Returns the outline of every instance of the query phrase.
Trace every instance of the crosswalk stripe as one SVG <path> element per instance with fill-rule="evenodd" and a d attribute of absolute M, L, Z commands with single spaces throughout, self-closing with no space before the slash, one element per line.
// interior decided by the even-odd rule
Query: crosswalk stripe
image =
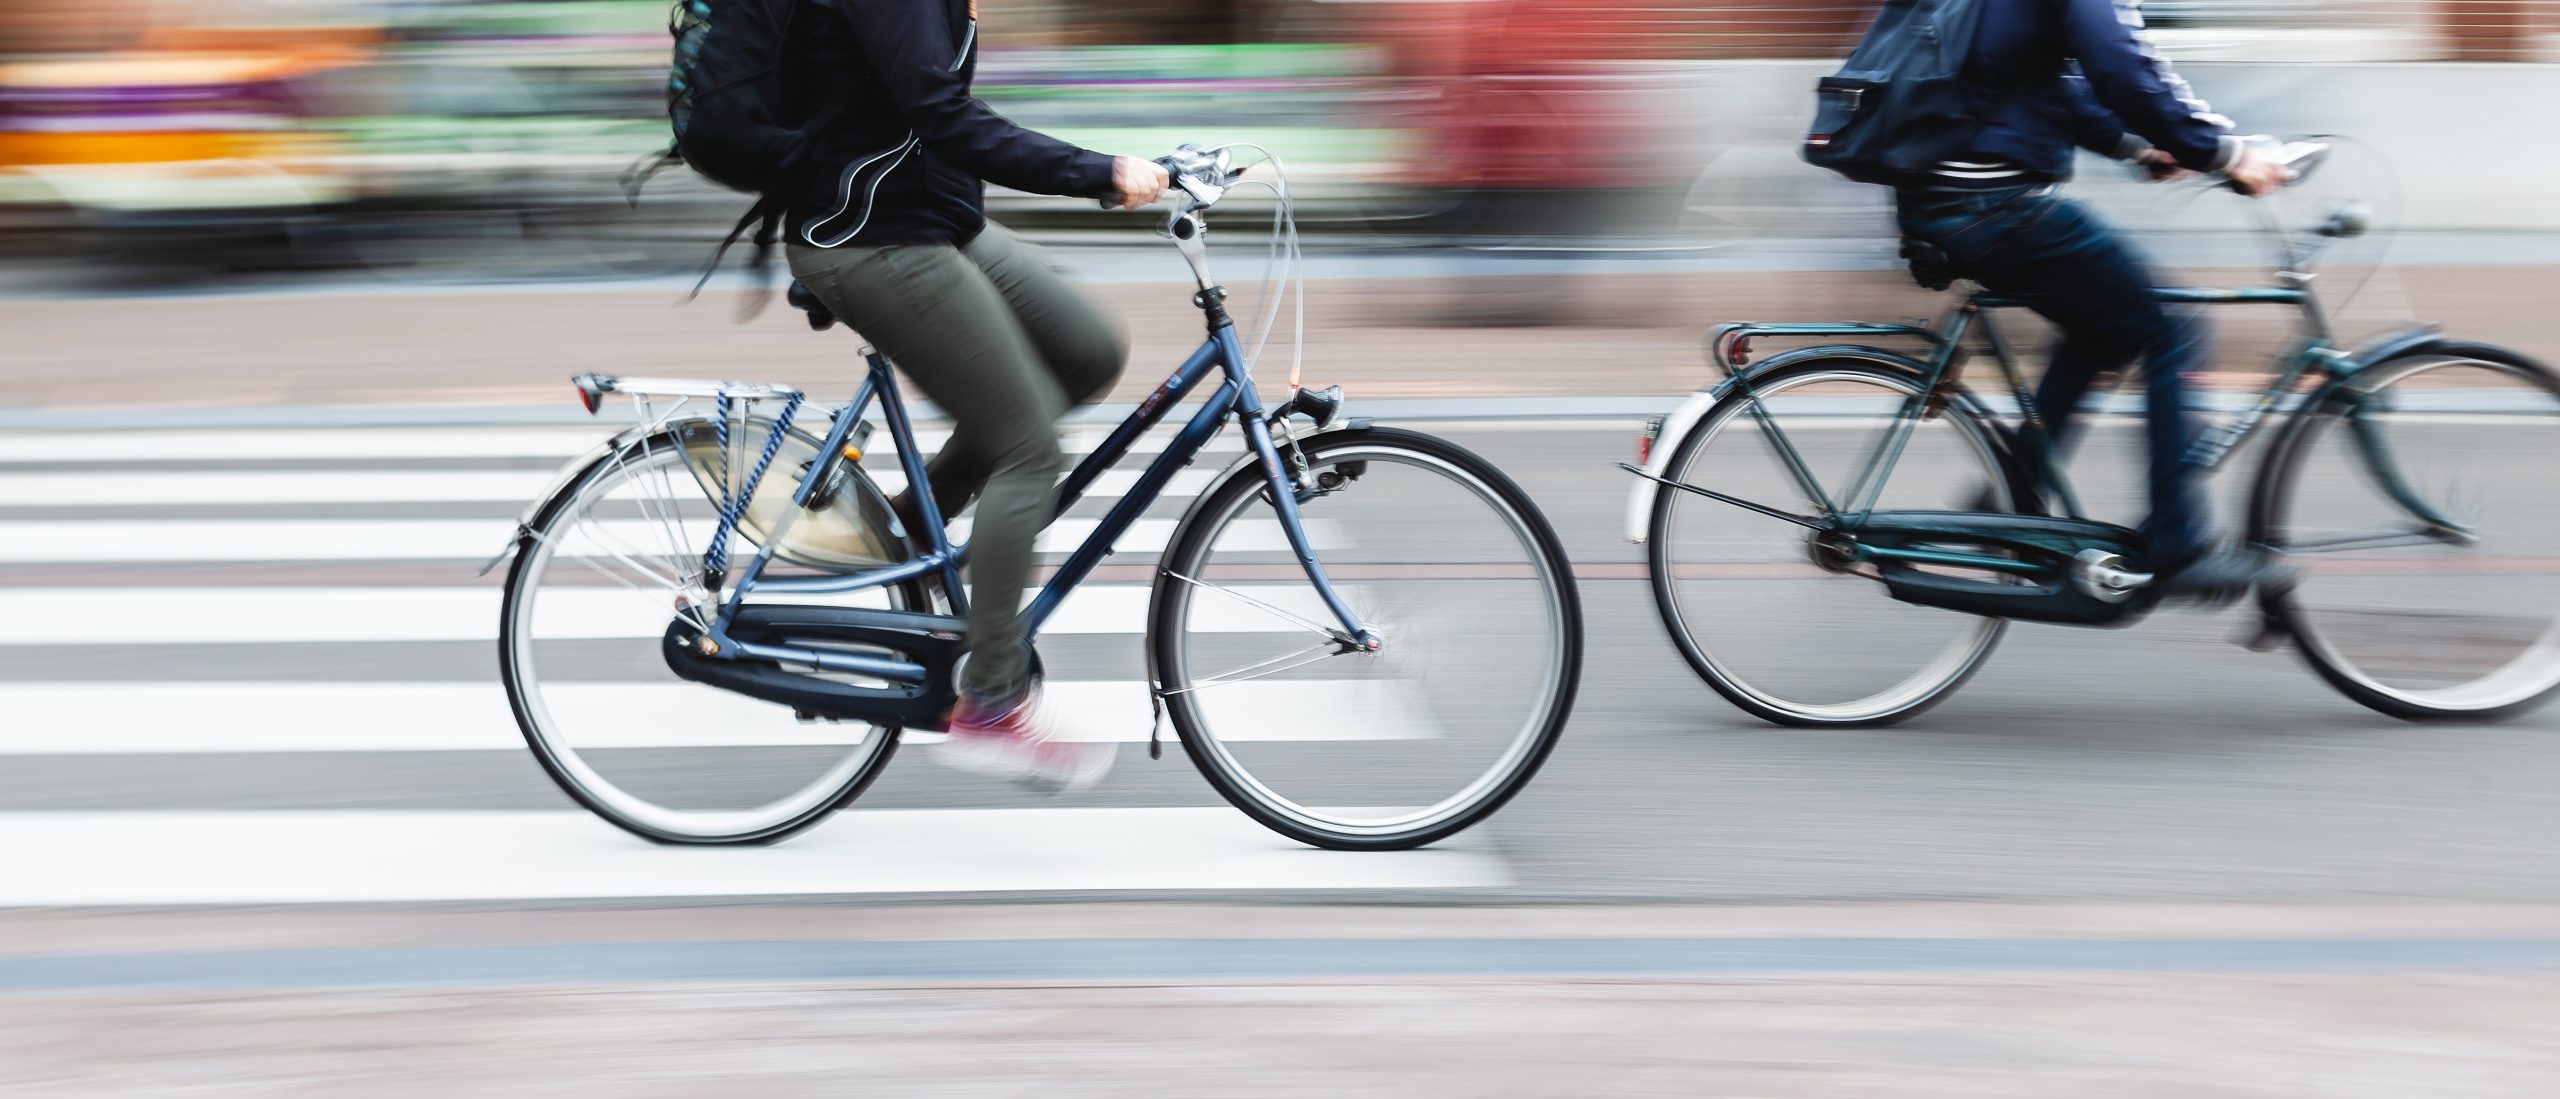
<path fill-rule="evenodd" d="M 189 520 L 0 521 L 0 563 L 89 563 L 410 560 L 486 560 L 508 543 L 512 525 L 504 520 L 323 519 Z M 568 556 L 609 556 L 616 552 L 663 550 L 664 528 L 640 519 L 597 521 L 575 527 L 564 549 Z M 1220 548 L 1238 552 L 1282 551 L 1288 548 L 1281 526 L 1274 520 L 1239 520 L 1221 534 Z M 1136 521 L 1116 542 L 1118 552 L 1150 554 L 1164 550 L 1180 520 L 1153 517 Z M 1052 523 L 1034 543 L 1038 553 L 1065 553 L 1075 550 L 1101 526 L 1098 518 L 1065 518 Z M 1318 520 L 1306 527 L 1319 549 L 1339 547 L 1338 531 Z M 955 538 L 965 541 L 970 524 L 966 520 L 954 525 Z M 620 544 L 611 547 L 588 535 L 601 535 Z"/>
<path fill-rule="evenodd" d="M 0 755 L 331 752 L 523 751 L 525 746 L 501 686 L 490 683 L 200 683 L 121 682 L 101 684 L 16 684 L 0 686 L 0 710 L 11 718 L 0 730 Z M 688 683 L 559 683 L 542 688 L 543 702 L 579 750 L 644 747 L 730 747 L 855 744 L 867 733 L 860 725 L 802 724 L 784 707 Z M 1401 703 L 1413 685 L 1403 681 L 1265 681 L 1218 686 L 1217 736 L 1231 742 L 1400 740 L 1438 735 L 1428 717 Z M 1137 681 L 1049 681 L 1044 690 L 1063 740 L 1139 744 L 1151 736 L 1152 715 L 1145 684 Z"/>
<path fill-rule="evenodd" d="M 610 437 L 613 430 L 602 427 L 552 430 L 498 429 L 417 430 L 413 429 L 317 429 L 286 431 L 159 431 L 0 434 L 0 462 L 45 463 L 198 460 L 234 460 L 504 458 L 536 457 L 562 460 L 586 452 Z"/>
<path fill-rule="evenodd" d="M 200 472 L 0 474 L 0 506 L 126 506 L 142 504 L 198 505 L 495 502 L 526 503 L 550 486 L 554 475 L 540 471 L 393 471 L 359 472 L 293 471 L 277 472 L 209 473 Z"/>
<path fill-rule="evenodd" d="M 146 588 L 0 589 L 0 618 L 29 627 L 0 632 L 0 648 L 17 646 L 494 641 L 501 593 L 495 587 L 439 588 Z M 645 638 L 663 633 L 670 610 L 622 588 L 560 589 L 543 596 L 535 632 L 543 640 Z M 1045 635 L 1143 633 L 1151 590 L 1144 585 L 1088 584 L 1076 590 L 1042 629 Z M 1298 628 L 1237 600 L 1195 599 L 1189 628 L 1196 632 L 1293 632 Z M 1316 622 L 1326 614 L 1309 586 L 1298 583 L 1252 586 L 1255 597 Z M 873 592 L 857 596 L 793 597 L 789 603 L 877 606 Z M 1359 588 L 1343 584 L 1347 597 Z"/>
<path fill-rule="evenodd" d="M 1126 495 L 1133 489 L 1144 470 L 1132 468 L 1107 471 L 1099 476 L 1083 497 L 1087 503 L 1106 502 Z M 1197 496 L 1208 488 L 1217 471 L 1191 468 L 1175 473 L 1159 498 L 1167 500 L 1185 499 Z M 892 494 L 903 491 L 908 483 L 904 473 L 896 469 L 874 470 L 866 468 L 883 491 Z"/>
<path fill-rule="evenodd" d="M 583 455 L 608 440 L 618 428 L 602 426 L 589 429 L 421 429 L 28 433 L 0 435 L 0 463 L 109 463 L 155 461 L 327 461 L 538 458 L 559 461 Z M 1109 429 L 1078 427 L 1061 432 L 1062 449 L 1071 454 L 1090 454 L 1109 433 Z M 1175 431 L 1162 428 L 1142 436 L 1132 448 L 1132 454 L 1160 453 Z M 918 450 L 931 454 L 948 442 L 948 430 L 918 430 L 915 435 Z M 1206 453 L 1240 453 L 1243 443 L 1230 432 L 1211 441 Z M 886 434 L 873 434 L 872 453 L 879 458 L 892 455 Z"/>
<path fill-rule="evenodd" d="M 493 503 L 522 506 L 551 487 L 555 476 L 542 471 L 307 471 L 0 474 L 0 507 L 107 507 L 164 504 L 196 506 L 280 504 Z M 1103 473 L 1087 493 L 1088 500 L 1117 498 L 1133 489 L 1142 470 L 1122 469 Z M 1215 473 L 1204 469 L 1177 472 L 1163 495 L 1168 499 L 1192 497 L 1204 490 Z M 868 470 L 884 492 L 896 493 L 906 488 L 905 474 L 895 469 Z"/>
<path fill-rule="evenodd" d="M 1364 853 L 1313 850 L 1271 833 L 1231 808 L 849 810 L 786 844 L 768 847 L 692 848 L 648 844 L 579 811 L 64 811 L 0 813 L 0 906 L 202 905 L 1109 890 L 1427 889 L 1502 886 L 1511 880 L 1500 858 L 1466 837 L 1419 851 Z"/>

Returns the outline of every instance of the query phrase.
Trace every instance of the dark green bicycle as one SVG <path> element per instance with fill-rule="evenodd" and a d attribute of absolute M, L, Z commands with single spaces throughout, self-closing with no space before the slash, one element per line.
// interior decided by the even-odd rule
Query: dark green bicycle
<path fill-rule="evenodd" d="M 1673 640 L 1698 673 L 1738 707 L 1771 722 L 1810 726 L 1884 725 L 1910 717 L 1948 696 L 1985 662 L 2011 619 L 2094 626 L 2131 624 L 2158 604 L 2147 543 L 2135 530 L 2089 519 L 2056 464 L 2017 357 L 1992 314 L 2024 302 L 1976 291 L 1936 325 L 1727 324 L 1713 334 L 1710 353 L 1727 377 L 1648 429 L 1648 453 L 1630 509 L 1630 536 L 1648 543 L 1656 603 Z M 2259 595 L 2255 649 L 2292 641 L 2317 673 L 2356 702 L 2404 719 L 2487 719 L 2521 712 L 2560 691 L 2560 521 L 2542 477 L 2560 469 L 2560 375 L 2519 353 L 2412 327 L 2341 348 L 2313 287 L 2312 262 L 2327 242 L 2364 232 L 2361 209 L 2344 204 L 2308 234 L 2289 232 L 2272 204 L 2262 205 L 2280 260 L 2269 288 L 2159 290 L 2167 302 L 2288 304 L 2301 310 L 2302 332 L 2252 400 L 2199 441 L 2201 462 L 2215 470 L 2264 427 L 2274 435 L 2245 504 L 2247 538 L 2300 564 L 2304 577 L 2291 591 Z M 2006 424 L 1959 378 L 1975 332 L 1996 357 L 2020 412 Z M 1732 595 L 1740 582 L 1785 586 L 1784 613 L 1734 613 Z M 1912 340 L 1919 351 L 1829 341 L 1751 361 L 1751 343 L 1760 339 Z M 2299 180 L 2319 165 L 2327 146 L 2303 142 L 2284 148 Z"/>

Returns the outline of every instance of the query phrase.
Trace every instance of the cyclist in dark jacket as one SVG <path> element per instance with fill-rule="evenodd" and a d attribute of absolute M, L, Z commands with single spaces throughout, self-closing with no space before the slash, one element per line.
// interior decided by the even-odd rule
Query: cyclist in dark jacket
<path fill-rule="evenodd" d="M 2156 283 L 2139 254 L 2088 209 L 2054 193 L 2070 175 L 2075 146 L 2143 165 L 2156 179 L 2196 172 L 2221 172 L 2243 193 L 2262 196 L 2283 185 L 2285 170 L 2268 155 L 2230 135 L 2232 124 L 2201 101 L 2142 37 L 2139 0 L 1982 0 L 1984 7 L 1965 73 L 1966 94 L 1986 123 L 1969 151 L 1940 163 L 1930 179 L 1897 189 L 1898 220 L 1904 235 L 1938 246 L 1958 271 L 1995 291 L 2026 297 L 2064 333 L 2036 396 L 2057 441 L 2065 439 L 2093 379 L 2142 360 L 2148 386 L 2151 513 L 2143 528 L 2153 543 L 2165 593 L 2222 598 L 2285 580 L 2290 574 L 2253 551 L 2215 548 L 2191 453 L 2197 433 L 2185 374 L 2209 364 L 2208 335 L 2199 317 L 2166 311 L 2149 293 Z"/>
<path fill-rule="evenodd" d="M 806 182 L 788 195 L 786 225 L 792 271 L 825 305 L 907 373 L 955 422 L 954 433 L 930 464 L 930 492 L 946 518 L 979 498 L 971 540 L 971 609 L 959 704 L 939 756 L 965 769 L 1058 786 L 1090 784 L 1110 765 L 1112 746 L 1054 742 L 1041 721 L 1018 614 L 1033 562 L 1034 539 L 1050 520 L 1062 455 L 1054 424 L 1070 406 L 1099 396 L 1117 376 L 1127 353 L 1123 336 L 1016 236 L 983 217 L 984 182 L 1036 193 L 1111 199 L 1130 209 L 1156 200 L 1169 179 L 1152 161 L 1094 153 L 1017 126 L 972 96 L 979 33 L 974 0 L 804 0 L 794 20 L 788 90 L 814 146 Z M 910 488 L 897 507 L 910 525 L 920 513 Z"/>

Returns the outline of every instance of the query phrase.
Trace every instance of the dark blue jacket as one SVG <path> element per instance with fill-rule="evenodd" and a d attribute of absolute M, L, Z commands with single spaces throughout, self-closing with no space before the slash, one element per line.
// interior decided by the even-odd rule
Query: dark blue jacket
<path fill-rule="evenodd" d="M 978 56 L 974 0 L 805 0 L 794 17 L 786 64 L 786 91 L 812 138 L 811 169 L 787 195 L 786 240 L 821 247 L 964 242 L 982 230 L 984 181 L 1034 193 L 1102 198 L 1114 193 L 1111 158 L 1017 126 L 974 97 L 972 87 Z"/>
<path fill-rule="evenodd" d="M 2207 172 L 2225 166 L 2236 149 L 2231 121 L 2213 112 L 2141 36 L 2140 0 L 1980 0 L 1984 5 L 1965 75 L 1965 92 L 1986 124 L 1969 152 L 1942 165 L 1936 186 L 1983 187 L 2068 179 L 2075 146 L 2124 160 L 2152 146 L 2168 151 L 2186 168 Z"/>

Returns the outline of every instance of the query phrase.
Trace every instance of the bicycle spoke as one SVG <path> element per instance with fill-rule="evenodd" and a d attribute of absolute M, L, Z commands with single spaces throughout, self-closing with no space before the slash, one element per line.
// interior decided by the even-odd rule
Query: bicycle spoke
<path fill-rule="evenodd" d="M 1340 630 L 1324 627 L 1266 602 L 1246 595 L 1226 587 L 1205 582 L 1169 569 L 1165 573 L 1196 588 L 1217 592 L 1230 598 L 1262 610 L 1274 616 L 1331 640 L 1339 636 Z"/>
<path fill-rule="evenodd" d="M 791 707 L 693 682 L 667 663 L 664 629 L 672 622 L 704 628 L 712 609 L 685 601 L 684 563 L 699 563 L 690 551 L 663 560 L 648 545 L 664 538 L 681 545 L 680 502 L 694 498 L 679 425 L 650 437 L 568 486 L 567 497 L 542 508 L 505 592 L 500 665 L 517 719 L 555 781 L 600 817 L 654 840 L 689 843 L 738 843 L 772 839 L 818 822 L 870 779 L 895 749 L 895 738 L 868 724 L 811 725 L 793 721 Z M 912 592 L 892 585 L 884 596 L 890 610 L 914 611 Z"/>
<path fill-rule="evenodd" d="M 1296 586 L 1219 584 L 1207 577 L 1264 575 L 1295 566 L 1290 551 L 1228 534 L 1261 518 L 1266 485 L 1250 474 L 1230 478 L 1202 500 L 1167 555 L 1161 592 L 1164 628 L 1151 640 L 1161 699 L 1193 760 L 1226 796 L 1284 834 L 1324 846 L 1402 848 L 1472 825 L 1533 773 L 1568 709 L 1580 638 L 1569 578 L 1518 491 L 1456 447 L 1403 432 L 1376 430 L 1315 435 L 1296 440 L 1312 474 L 1356 466 L 1359 490 L 1325 495 L 1310 506 L 1309 521 L 1328 531 L 1327 564 L 1362 581 L 1338 595 L 1385 639 L 1380 650 L 1352 646 L 1295 597 L 1313 594 Z"/>
<path fill-rule="evenodd" d="M 657 507 L 646 503 L 641 505 L 641 510 L 656 521 L 666 541 L 665 559 L 671 563 L 683 561 L 689 555 L 678 523 L 670 513 L 678 498 L 666 463 L 653 461 L 648 464 L 656 478 Z M 675 457 L 676 464 L 681 464 L 684 458 L 680 452 Z M 687 576 L 688 583 L 697 574 L 688 572 Z M 644 496 L 649 494 L 649 490 L 643 489 Z"/>
<path fill-rule="evenodd" d="M 1328 641 L 1263 661 L 1196 679 L 1190 686 L 1164 691 L 1167 696 L 1192 692 L 1202 688 L 1244 682 L 1307 666 L 1345 653 L 1338 644 Z M 1296 661 L 1280 667 L 1282 661 Z"/>
<path fill-rule="evenodd" d="M 612 532 L 606 521 L 596 519 L 590 511 L 580 517 L 584 522 L 579 528 L 610 556 L 673 591 L 682 591 L 688 585 L 678 576 L 664 575 L 637 559 L 642 552 Z M 574 553 L 572 558 L 583 561 L 592 561 L 592 555 Z"/>
<path fill-rule="evenodd" d="M 1673 448 L 1663 471 L 1670 489 L 1659 493 L 1647 531 L 1647 559 L 1655 597 L 1681 655 L 1708 683 L 1748 712 L 1773 722 L 1811 725 L 1879 724 L 1911 717 L 1952 691 L 1986 658 L 2002 631 L 1998 620 L 1888 599 L 1878 590 L 1886 570 L 1853 561 L 1824 536 L 1868 511 L 1929 508 L 1951 473 L 1959 486 L 2006 483 L 1992 424 L 1957 404 L 1924 419 L 1917 414 L 1927 397 L 1924 380 L 1856 357 L 1809 360 L 1758 380 L 1753 393 L 1729 395 L 1683 434 L 1657 442 Z M 1791 412 L 1822 413 L 1814 403 L 1837 399 L 1862 409 L 1882 400 L 1899 411 L 1881 428 L 1827 422 L 1824 430 L 1786 432 Z M 1845 491 L 1819 519 L 1785 513 L 1766 502 L 1795 499 L 1819 470 Z"/>

